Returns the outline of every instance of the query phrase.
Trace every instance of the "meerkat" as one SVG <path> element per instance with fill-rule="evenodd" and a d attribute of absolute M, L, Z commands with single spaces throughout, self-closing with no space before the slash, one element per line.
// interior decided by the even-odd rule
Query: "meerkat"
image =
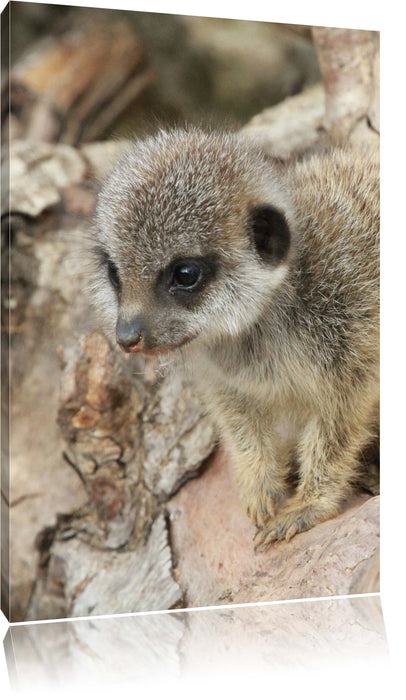
<path fill-rule="evenodd" d="M 216 426 L 230 456 L 243 506 L 256 525 L 257 549 L 266 549 L 273 540 L 288 539 L 337 514 L 359 479 L 369 470 L 368 455 L 378 433 L 379 389 L 379 165 L 376 159 L 359 152 L 338 148 L 286 165 L 277 165 L 234 133 L 209 133 L 193 128 L 163 131 L 132 144 L 102 187 L 98 199 L 93 249 L 97 262 L 96 295 L 119 345 L 125 352 L 172 356 L 192 383 Z"/>

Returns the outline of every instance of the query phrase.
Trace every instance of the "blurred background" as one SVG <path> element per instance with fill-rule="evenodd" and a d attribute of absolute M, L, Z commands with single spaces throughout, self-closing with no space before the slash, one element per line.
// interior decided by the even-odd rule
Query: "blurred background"
<path fill-rule="evenodd" d="M 177 123 L 181 122 L 241 125 L 261 110 L 300 92 L 320 78 L 318 65 L 309 27 L 259 22 L 98 9 L 19 2 L 11 2 L 11 67 L 13 71 L 10 124 L 12 136 L 32 137 L 74 144 L 85 141 L 130 135 L 150 128 L 151 122 Z M 49 107 L 45 118 L 44 101 Z M 3 21 L 3 32 L 7 31 L 7 24 Z M 3 100 L 4 109 L 10 106 Z"/>

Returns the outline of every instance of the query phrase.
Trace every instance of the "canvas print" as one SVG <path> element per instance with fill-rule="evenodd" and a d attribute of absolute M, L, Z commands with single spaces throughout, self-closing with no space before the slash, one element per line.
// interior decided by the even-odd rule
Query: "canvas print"
<path fill-rule="evenodd" d="M 2 32 L 11 49 L 2 56 L 3 181 L 9 186 L 2 202 L 2 611 L 13 622 L 379 592 L 379 32 L 12 2 L 2 14 Z"/>

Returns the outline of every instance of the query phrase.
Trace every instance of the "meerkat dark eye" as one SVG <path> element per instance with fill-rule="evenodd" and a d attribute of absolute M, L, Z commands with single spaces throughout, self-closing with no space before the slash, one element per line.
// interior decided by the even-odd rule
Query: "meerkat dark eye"
<path fill-rule="evenodd" d="M 115 289 L 119 290 L 121 287 L 121 285 L 119 277 L 117 268 L 113 262 L 109 259 L 107 263 L 107 267 L 108 275 L 110 282 Z"/>
<path fill-rule="evenodd" d="M 253 208 L 250 214 L 250 225 L 251 233 L 256 250 L 264 262 L 271 263 L 277 263 L 281 262 L 288 252 L 290 244 L 290 232 L 288 223 L 283 213 L 272 206 L 267 204 L 257 206 Z"/>
<path fill-rule="evenodd" d="M 201 256 L 203 257 L 178 259 L 173 261 L 168 267 L 164 269 L 157 279 L 156 294 L 165 298 L 168 293 L 173 297 L 176 302 L 188 308 L 192 307 L 199 302 L 199 295 L 216 275 L 218 265 L 215 257 L 211 256 Z"/>
<path fill-rule="evenodd" d="M 171 287 L 186 289 L 191 290 L 196 288 L 202 276 L 202 271 L 201 266 L 194 262 L 179 262 L 174 266 L 172 274 L 172 282 Z"/>

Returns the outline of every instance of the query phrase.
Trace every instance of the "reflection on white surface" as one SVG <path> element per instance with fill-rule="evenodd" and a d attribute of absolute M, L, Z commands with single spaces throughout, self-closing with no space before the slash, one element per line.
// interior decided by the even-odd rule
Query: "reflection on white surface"
<path fill-rule="evenodd" d="M 373 673 L 387 664 L 388 654 L 379 596 L 367 596 L 293 603 L 142 615 L 15 626 L 11 627 L 5 639 L 5 648 L 12 690 L 24 695 L 42 690 L 71 692 L 88 685 L 104 688 L 111 683 L 130 684 L 134 692 L 144 688 L 177 687 L 177 697 L 183 697 L 179 690 L 193 687 L 202 688 L 202 683 L 218 682 L 219 677 L 232 679 L 240 690 L 252 678 L 288 677 L 290 683 L 304 671 L 311 677 L 313 669 L 321 679 L 325 670 L 330 681 L 329 697 L 335 697 L 333 690 L 340 684 L 340 669 L 354 669 L 363 677 L 364 687 Z M 331 683 L 331 670 L 335 679 Z"/>

